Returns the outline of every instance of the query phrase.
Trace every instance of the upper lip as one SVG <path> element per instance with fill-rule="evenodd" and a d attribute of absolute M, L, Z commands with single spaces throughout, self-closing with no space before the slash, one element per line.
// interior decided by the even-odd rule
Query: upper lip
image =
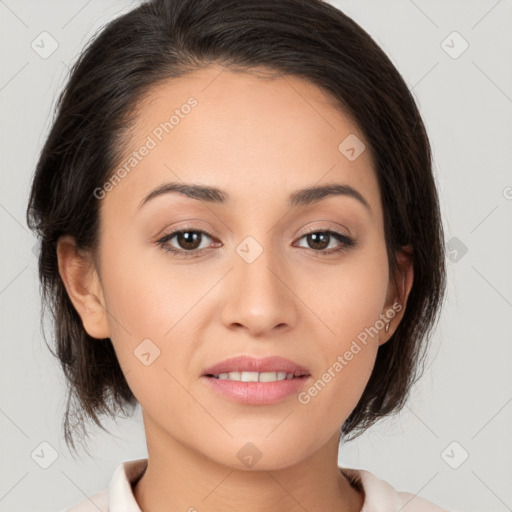
<path fill-rule="evenodd" d="M 296 376 L 305 375 L 309 375 L 308 369 L 290 360 L 279 356 L 270 356 L 262 358 L 257 358 L 249 356 L 239 356 L 226 359 L 204 370 L 202 375 L 218 375 L 222 373 L 228 373 L 237 371 L 263 372 L 281 372 L 292 373 Z"/>

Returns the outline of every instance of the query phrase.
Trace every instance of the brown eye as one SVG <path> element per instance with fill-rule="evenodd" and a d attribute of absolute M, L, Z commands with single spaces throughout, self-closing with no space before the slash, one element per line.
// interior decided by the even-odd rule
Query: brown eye
<path fill-rule="evenodd" d="M 321 255 L 325 254 L 326 255 L 343 251 L 355 246 L 355 240 L 352 238 L 337 232 L 329 230 L 322 231 L 316 231 L 308 233 L 302 236 L 301 239 L 305 238 L 308 246 L 311 250 L 317 252 Z M 338 246 L 331 247 L 330 249 L 326 250 L 333 241 L 338 242 Z"/>
<path fill-rule="evenodd" d="M 208 248 L 208 245 L 201 247 L 201 244 L 205 238 L 212 240 L 212 235 L 202 230 L 186 228 L 174 231 L 165 235 L 156 242 L 167 252 L 170 252 L 182 255 L 184 257 L 191 257 L 197 255 L 194 253 L 200 253 L 204 249 Z M 173 244 L 169 243 L 174 239 L 176 239 Z"/>
<path fill-rule="evenodd" d="M 331 236 L 325 232 L 320 232 L 316 233 L 311 233 L 306 235 L 309 246 L 314 249 L 323 250 L 327 248 L 329 244 Z"/>
<path fill-rule="evenodd" d="M 180 248 L 188 250 L 194 250 L 198 248 L 200 244 L 201 239 L 201 235 L 199 232 L 189 231 L 182 231 L 175 234 L 176 241 Z"/>
<path fill-rule="evenodd" d="M 206 239 L 213 240 L 213 236 L 205 231 L 189 228 L 185 228 L 166 234 L 156 242 L 167 252 L 170 252 L 185 258 L 194 257 L 200 254 L 203 250 L 208 248 L 208 245 L 201 247 L 201 243 Z M 320 256 L 326 256 L 336 253 L 340 253 L 356 245 L 355 239 L 331 230 L 318 230 L 304 235 L 299 239 L 306 239 L 307 247 L 305 247 Z"/>

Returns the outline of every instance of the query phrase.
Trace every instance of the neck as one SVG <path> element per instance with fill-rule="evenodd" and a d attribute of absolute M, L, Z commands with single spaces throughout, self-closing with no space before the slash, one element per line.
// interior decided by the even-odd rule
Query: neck
<path fill-rule="evenodd" d="M 294 512 L 336 510 L 342 512 L 360 512 L 363 504 L 364 495 L 351 484 L 337 466 L 337 456 L 339 435 L 333 436 L 326 445 L 306 459 L 283 468 L 266 470 L 256 470 L 257 464 L 249 470 L 239 469 L 219 463 L 178 442 L 155 428 L 147 425 L 146 432 L 148 448 L 148 467 L 133 489 L 135 498 L 141 509 L 153 512 L 166 512 L 173 510 L 212 512 L 220 510 L 227 512 L 243 510 L 247 512 L 259 512 L 263 510 L 270 512 Z"/>

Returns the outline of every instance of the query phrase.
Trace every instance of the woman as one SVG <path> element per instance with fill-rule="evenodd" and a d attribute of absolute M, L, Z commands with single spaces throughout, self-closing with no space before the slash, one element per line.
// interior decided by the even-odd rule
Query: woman
<path fill-rule="evenodd" d="M 319 0 L 153 0 L 110 22 L 82 53 L 61 96 L 56 117 L 36 169 L 27 213 L 30 226 L 41 236 L 40 274 L 46 303 L 53 309 L 57 354 L 69 383 L 69 400 L 64 423 L 65 442 L 74 447 L 71 423 L 88 417 L 101 426 L 99 417 L 141 404 L 149 458 L 120 463 L 108 488 L 69 510 L 152 510 L 399 511 L 441 511 L 439 507 L 408 492 L 400 492 L 368 471 L 337 467 L 339 444 L 354 438 L 382 417 L 400 410 L 406 399 L 442 303 L 445 281 L 443 233 L 427 135 L 415 102 L 395 67 L 367 33 L 342 12 Z"/>

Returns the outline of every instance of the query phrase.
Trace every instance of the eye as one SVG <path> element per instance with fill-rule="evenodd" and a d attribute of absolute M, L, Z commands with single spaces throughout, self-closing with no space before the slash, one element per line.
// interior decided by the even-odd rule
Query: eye
<path fill-rule="evenodd" d="M 350 248 L 355 246 L 355 241 L 353 238 L 335 231 L 329 230 L 316 230 L 303 235 L 300 239 L 305 238 L 307 243 L 313 251 L 317 252 L 321 256 L 327 256 L 334 253 L 342 252 Z M 338 241 L 338 246 L 332 247 L 329 250 L 325 250 L 332 244 L 330 243 Z"/>
<path fill-rule="evenodd" d="M 183 228 L 164 235 L 156 243 L 161 246 L 164 251 L 179 255 L 184 258 L 195 257 L 204 250 L 208 248 L 208 245 L 201 247 L 201 242 L 206 238 L 212 240 L 214 239 L 213 235 L 205 231 L 191 228 Z M 305 239 L 311 251 L 315 252 L 319 256 L 327 256 L 334 253 L 340 253 L 356 245 L 355 240 L 351 237 L 332 230 L 317 230 L 304 234 L 299 240 Z M 339 245 L 329 248 L 333 242 L 338 242 Z M 174 238 L 178 248 L 170 243 Z"/>
<path fill-rule="evenodd" d="M 189 254 L 202 251 L 205 247 L 201 247 L 201 242 L 204 237 L 211 239 L 213 239 L 212 235 L 206 231 L 193 229 L 194 228 L 182 228 L 182 229 L 174 231 L 165 235 L 156 242 L 165 250 L 164 251 L 182 255 L 184 258 L 197 256 L 194 254 Z M 176 237 L 176 243 L 178 244 L 178 248 L 172 246 L 169 242 Z"/>

